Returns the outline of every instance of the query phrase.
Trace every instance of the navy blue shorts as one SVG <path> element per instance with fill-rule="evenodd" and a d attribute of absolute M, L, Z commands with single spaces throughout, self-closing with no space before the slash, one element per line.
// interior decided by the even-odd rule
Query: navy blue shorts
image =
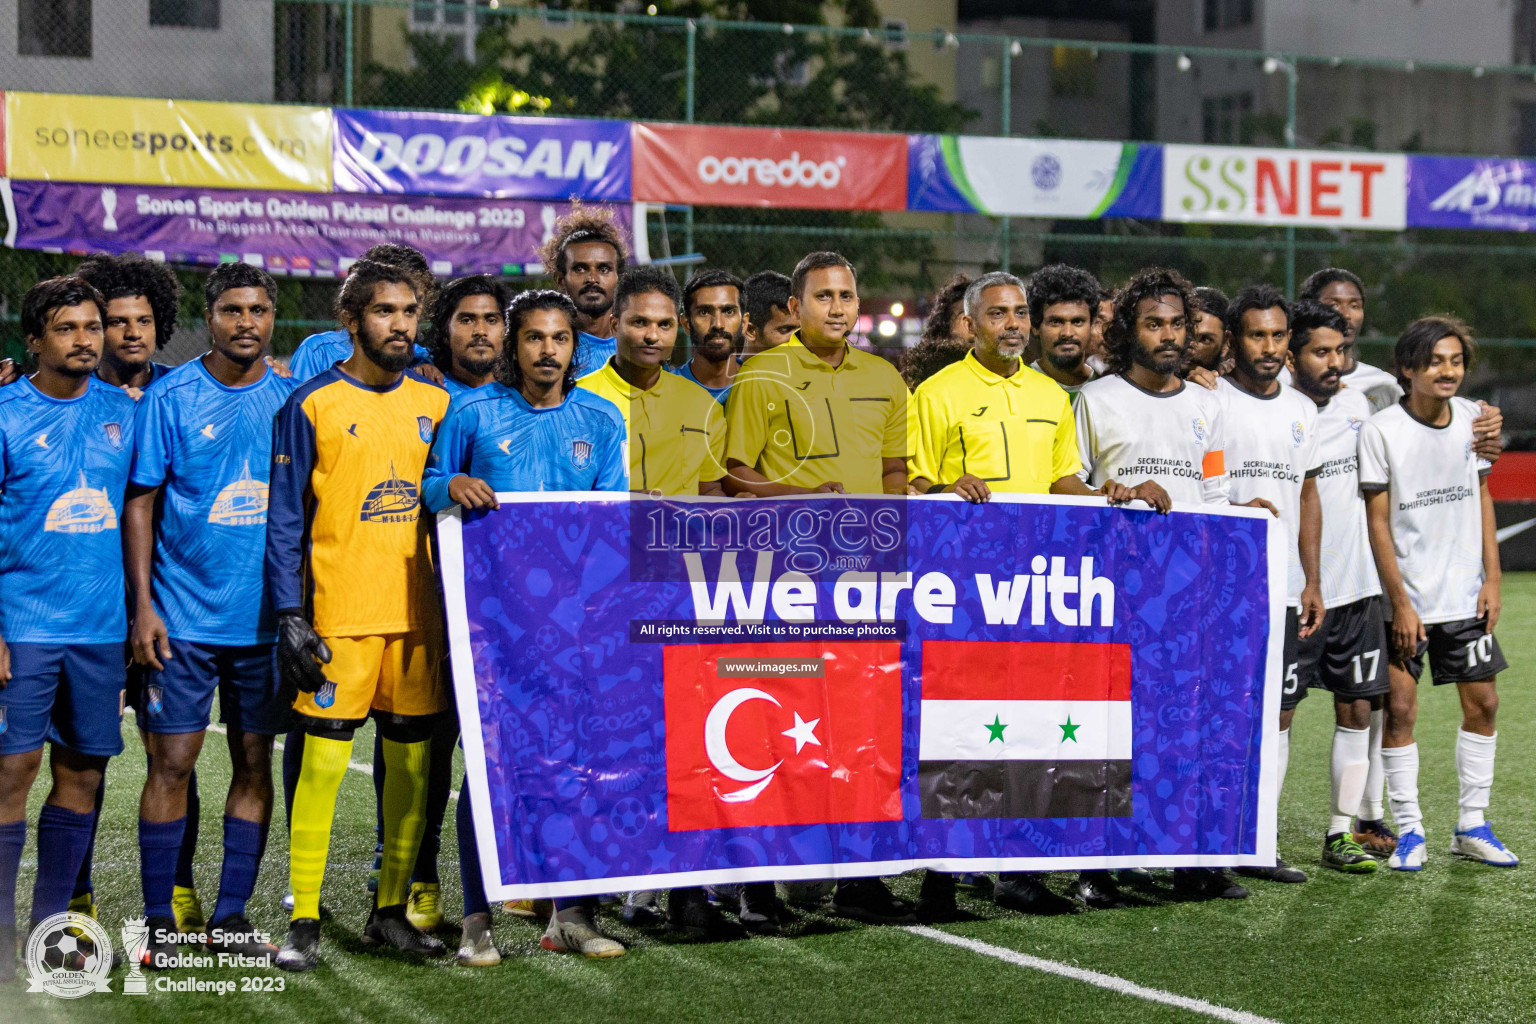
<path fill-rule="evenodd" d="M 45 741 L 56 743 L 88 756 L 113 756 L 122 752 L 121 721 L 126 680 L 125 648 L 122 642 L 103 644 L 9 644 L 12 678 L 0 694 L 0 754 L 18 754 L 41 748 Z"/>
<path fill-rule="evenodd" d="M 275 735 L 289 730 L 289 705 L 280 698 L 272 644 L 232 646 L 199 643 L 174 639 L 169 640 L 173 656 L 164 662 L 164 670 L 144 669 L 140 686 L 132 701 L 141 730 L 156 734 L 174 734 L 200 731 L 208 728 L 214 694 L 219 697 L 221 723 L 233 730 L 262 735 Z"/>

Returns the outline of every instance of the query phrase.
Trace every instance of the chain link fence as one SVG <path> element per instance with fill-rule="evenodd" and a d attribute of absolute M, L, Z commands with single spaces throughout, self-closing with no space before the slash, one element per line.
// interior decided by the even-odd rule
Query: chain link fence
<path fill-rule="evenodd" d="M 821 20 L 820 4 L 747 2 L 517 4 L 507 0 L 149 0 L 147 25 L 143 5 L 67 0 L 0 0 L 0 16 L 15 8 L 17 60 L 0 63 L 0 88 L 544 115 L 917 132 L 1483 154 L 1536 152 L 1536 67 L 1432 65 L 1135 43 L 1117 22 L 1072 22 L 1102 39 L 1055 39 L 1016 34 L 1004 20 L 924 28 L 859 7 L 868 23 L 835 25 L 735 19 L 759 10 Z M 1369 284 L 1366 354 L 1381 362 L 1390 339 L 1408 320 L 1431 311 L 1452 311 L 1472 322 L 1486 341 L 1476 388 L 1511 408 L 1511 424 L 1536 436 L 1536 298 L 1526 282 L 1536 268 L 1536 243 L 1522 235 L 1420 230 L 1395 233 L 1192 225 L 1130 220 L 1038 220 L 977 215 L 668 207 L 652 211 L 645 224 L 652 253 L 692 253 L 743 276 L 766 267 L 787 272 L 806 250 L 839 248 L 857 264 L 872 307 L 882 312 L 898 301 L 909 312 L 895 341 L 911 341 L 928 297 L 954 273 L 1008 268 L 1020 273 L 1059 259 L 1086 267 L 1110 285 L 1150 262 L 1175 266 L 1197 282 L 1230 290 L 1259 279 L 1289 288 L 1322 265 L 1350 266 Z M 285 280 L 277 351 L 290 350 L 309 329 L 327 322 L 331 284 Z M 63 257 L 8 252 L 0 262 L 0 329 L 13 347 L 15 301 L 38 274 L 70 265 Z M 186 272 L 189 293 L 196 294 L 197 273 Z"/>

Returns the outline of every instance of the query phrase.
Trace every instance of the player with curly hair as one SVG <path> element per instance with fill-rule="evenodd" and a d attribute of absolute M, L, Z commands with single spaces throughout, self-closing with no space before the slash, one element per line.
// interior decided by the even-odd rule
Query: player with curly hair
<path fill-rule="evenodd" d="M 315 333 L 305 338 L 289 357 L 288 365 L 295 383 L 302 384 L 349 357 L 354 352 L 351 335 L 343 328 Z M 420 251 L 408 245 L 396 243 L 380 243 L 366 250 L 358 262 L 385 263 L 405 268 L 419 277 L 423 306 L 433 302 L 433 279 L 428 261 Z M 415 349 L 415 362 L 411 365 L 432 382 L 441 383 L 441 372 L 432 363 L 432 352 L 418 344 Z"/>
<path fill-rule="evenodd" d="M 80 262 L 75 274 L 95 286 L 107 301 L 104 350 L 96 375 L 109 384 L 127 389 L 134 398 L 171 368 L 151 361 L 154 353 L 168 344 L 176 329 L 181 287 L 173 271 L 164 264 L 153 262 L 135 253 L 116 255 L 95 254 Z"/>
<path fill-rule="evenodd" d="M 1049 377 L 1070 394 L 1075 395 L 1083 385 L 1098 375 L 1087 359 L 1094 320 L 1097 315 L 1102 291 L 1097 280 L 1085 270 L 1064 264 L 1052 264 L 1038 270 L 1029 278 L 1028 291 L 1030 324 L 1039 354 L 1031 367 Z"/>
<path fill-rule="evenodd" d="M 613 312 L 614 299 L 619 277 L 626 268 L 630 252 L 610 211 L 573 203 L 571 211 L 556 222 L 554 231 L 541 250 L 541 258 L 557 289 L 567 294 L 576 306 L 578 335 L 575 370 L 578 377 L 597 371 L 614 355 L 617 345 Z"/>
<path fill-rule="evenodd" d="M 963 313 L 963 296 L 972 279 L 963 273 L 955 275 L 934 295 L 919 343 L 907 353 L 903 367 L 903 376 L 908 386 L 914 388 L 945 367 L 963 359 L 971 347 L 971 338 Z"/>

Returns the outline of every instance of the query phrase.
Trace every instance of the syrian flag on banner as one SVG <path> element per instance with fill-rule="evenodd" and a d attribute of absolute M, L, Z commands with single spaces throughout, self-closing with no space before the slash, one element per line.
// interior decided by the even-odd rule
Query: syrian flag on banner
<path fill-rule="evenodd" d="M 919 765 L 921 811 L 924 818 L 1052 818 L 1129 816 L 1132 812 L 1131 654 L 1126 644 L 927 641 L 923 646 Z"/>

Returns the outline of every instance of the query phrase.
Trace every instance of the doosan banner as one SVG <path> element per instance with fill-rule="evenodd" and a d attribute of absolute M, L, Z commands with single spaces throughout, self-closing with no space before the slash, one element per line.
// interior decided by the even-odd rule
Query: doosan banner
<path fill-rule="evenodd" d="M 1174 145 L 1163 146 L 1163 220 L 1174 221 L 1400 230 L 1406 225 L 1407 158 L 1400 154 Z"/>
<path fill-rule="evenodd" d="M 765 206 L 859 210 L 901 210 L 907 207 L 907 144 L 905 136 L 870 133 L 652 123 L 637 123 L 632 126 L 635 199 L 645 201 L 727 206 Z"/>
<path fill-rule="evenodd" d="M 1162 203 L 1161 148 L 1151 144 L 941 135 L 913 135 L 909 137 L 908 209 L 1046 218 L 1159 217 Z"/>
<path fill-rule="evenodd" d="M 353 195 L 92 185 L 0 179 L 7 220 L 6 246 L 72 252 L 144 252 L 175 263 L 215 263 L 238 258 L 279 273 L 328 276 L 338 272 L 372 244 L 397 241 L 421 249 L 438 275 L 540 273 L 538 251 L 569 204 L 497 200 Z M 629 205 L 613 207 L 622 231 L 631 234 L 633 217 Z"/>
<path fill-rule="evenodd" d="M 337 192 L 373 192 L 618 202 L 631 199 L 630 127 L 628 122 L 528 117 L 465 115 L 427 112 L 336 109 L 333 176 Z"/>
<path fill-rule="evenodd" d="M 331 112 L 328 108 L 270 104 L 251 104 L 22 92 L 5 93 L 8 172 L 14 178 L 122 184 L 330 191 Z"/>
<path fill-rule="evenodd" d="M 1278 521 L 1256 509 L 1178 510 L 1167 516 L 1084 500 L 998 496 L 981 507 L 946 498 L 687 499 L 551 493 L 501 496 L 497 512 L 439 516 L 438 531 L 455 689 L 484 881 L 491 899 L 586 894 L 715 882 L 850 877 L 929 867 L 950 871 L 1265 864 L 1274 861 L 1285 554 Z"/>

